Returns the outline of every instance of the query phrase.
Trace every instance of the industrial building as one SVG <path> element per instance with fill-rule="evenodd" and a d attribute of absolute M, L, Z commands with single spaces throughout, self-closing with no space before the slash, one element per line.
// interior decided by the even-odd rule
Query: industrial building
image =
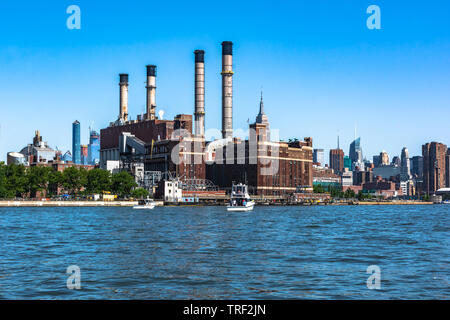
<path fill-rule="evenodd" d="M 187 114 L 179 114 L 172 120 L 159 119 L 156 115 L 156 65 L 147 65 L 147 93 L 146 114 L 138 115 L 136 120 L 128 119 L 128 74 L 119 74 L 119 113 L 117 119 L 106 128 L 100 130 L 100 168 L 117 168 L 128 171 L 133 174 L 140 185 L 150 190 L 163 180 L 174 179 L 180 180 L 183 191 L 210 191 L 219 187 L 225 189 L 230 188 L 233 182 L 248 183 L 251 193 L 261 195 L 282 195 L 300 190 L 304 192 L 312 191 L 312 155 L 313 151 L 311 138 L 307 138 L 303 141 L 286 142 L 272 141 L 268 119 L 264 111 L 263 99 L 261 94 L 260 109 L 255 122 L 249 125 L 248 141 L 233 137 L 233 43 L 225 40 L 222 44 L 222 138 L 214 141 L 205 141 L 205 52 L 201 50 L 194 50 L 195 63 L 194 68 L 195 96 L 194 116 Z"/>

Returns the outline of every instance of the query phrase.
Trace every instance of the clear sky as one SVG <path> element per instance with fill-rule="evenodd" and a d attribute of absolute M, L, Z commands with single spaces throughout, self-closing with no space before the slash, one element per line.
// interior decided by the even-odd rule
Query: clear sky
<path fill-rule="evenodd" d="M 1 0 L 0 8 L 0 160 L 6 160 L 6 152 L 19 150 L 32 140 L 35 130 L 40 130 L 44 140 L 63 151 L 71 149 L 71 125 L 74 120 L 81 121 L 82 143 L 87 143 L 89 124 L 99 130 L 118 117 L 118 73 L 130 73 L 129 112 L 132 119 L 144 111 L 145 103 L 145 64 L 156 64 L 158 68 L 157 87 L 157 108 L 165 111 L 165 119 L 180 113 L 194 113 L 194 49 L 204 49 L 206 65 L 206 128 L 221 128 L 221 41 L 234 41 L 234 128 L 247 128 L 247 119 L 254 121 L 259 105 L 260 88 L 264 90 L 265 109 L 272 128 L 278 128 L 282 139 L 312 136 L 314 148 L 334 149 L 339 131 L 341 146 L 347 155 L 356 124 L 364 155 L 369 159 L 384 149 L 392 156 L 400 154 L 402 147 L 407 146 L 411 156 L 421 154 L 421 144 L 432 140 L 450 144 L 450 1 L 383 1 L 379 0 L 361 1 L 260 1 L 245 0 L 214 1 L 97 1 L 93 0 L 23 1 Z M 368 30 L 366 8 L 374 3 L 381 8 L 381 30 Z M 73 4 L 81 7 L 81 30 L 69 30 L 66 25 L 68 6 Z"/>

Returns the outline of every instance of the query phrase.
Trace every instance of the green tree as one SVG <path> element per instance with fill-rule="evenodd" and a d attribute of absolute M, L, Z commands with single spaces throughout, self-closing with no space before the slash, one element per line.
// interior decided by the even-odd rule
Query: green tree
<path fill-rule="evenodd" d="M 118 173 L 113 175 L 112 174 L 112 178 L 111 191 L 116 194 L 120 196 L 118 197 L 124 198 L 130 195 L 132 191 L 137 185 L 134 179 L 129 173 L 125 171 L 122 171 Z"/>
<path fill-rule="evenodd" d="M 141 199 L 146 198 L 149 194 L 149 193 L 146 189 L 142 188 L 135 188 L 132 192 L 131 194 L 133 198 L 137 199 Z"/>
<path fill-rule="evenodd" d="M 38 191 L 47 191 L 48 182 L 50 173 L 54 170 L 50 167 L 42 166 L 34 166 L 28 168 L 26 172 L 27 184 L 27 188 L 29 192 L 31 198 L 35 198 Z"/>
<path fill-rule="evenodd" d="M 91 170 L 87 172 L 86 187 L 86 192 L 90 194 L 95 193 L 101 193 L 104 191 L 111 191 L 111 176 L 110 171 L 96 168 Z"/>
<path fill-rule="evenodd" d="M 63 171 L 63 184 L 64 188 L 68 193 L 72 195 L 76 195 L 80 193 L 81 189 L 86 185 L 87 175 L 87 171 L 83 168 L 79 169 L 75 167 L 69 167 Z"/>
<path fill-rule="evenodd" d="M 348 199 L 351 198 L 355 198 L 355 192 L 351 189 L 349 188 L 345 191 L 344 196 L 344 197 Z"/>
<path fill-rule="evenodd" d="M 7 198 L 7 193 L 8 195 L 7 188 L 7 182 L 6 171 L 7 169 L 5 164 L 3 163 L 5 162 L 0 162 L 0 198 Z"/>
<path fill-rule="evenodd" d="M 6 166 L 5 174 L 6 176 L 6 198 L 23 197 L 26 195 L 28 188 L 28 183 L 26 175 L 26 168 L 22 165 L 11 164 L 11 165 Z"/>
<path fill-rule="evenodd" d="M 54 170 L 49 173 L 48 178 L 48 189 L 47 191 L 49 195 L 57 195 L 59 191 L 60 188 L 63 187 L 63 181 L 64 183 L 63 177 L 63 173 L 59 171 L 55 170 Z"/>

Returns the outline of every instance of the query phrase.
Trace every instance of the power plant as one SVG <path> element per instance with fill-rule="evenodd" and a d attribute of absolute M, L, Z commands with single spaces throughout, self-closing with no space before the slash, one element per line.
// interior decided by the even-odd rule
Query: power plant
<path fill-rule="evenodd" d="M 156 115 L 156 65 L 146 65 L 147 84 L 146 89 L 146 113 L 137 116 L 136 121 L 128 118 L 128 74 L 119 74 L 119 115 L 117 120 L 100 131 L 100 167 L 109 170 L 125 170 L 133 174 L 139 185 L 150 190 L 166 179 L 177 179 L 185 192 L 211 192 L 219 187 L 225 189 L 230 188 L 233 182 L 248 183 L 251 193 L 261 195 L 280 196 L 296 192 L 312 191 L 312 138 L 306 138 L 302 141 L 284 142 L 271 140 L 268 118 L 265 113 L 262 94 L 255 123 L 249 125 L 249 140 L 243 140 L 233 137 L 233 43 L 225 40 L 222 44 L 222 67 L 221 71 L 222 83 L 222 140 L 205 141 L 205 50 L 194 50 L 194 116 L 187 114 L 177 114 L 172 121 L 160 119 Z M 268 167 L 273 168 L 269 173 Z"/>

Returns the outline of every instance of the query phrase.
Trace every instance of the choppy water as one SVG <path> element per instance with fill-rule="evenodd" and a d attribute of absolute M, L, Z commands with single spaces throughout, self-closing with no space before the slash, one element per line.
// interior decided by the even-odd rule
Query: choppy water
<path fill-rule="evenodd" d="M 227 213 L 223 207 L 158 207 L 151 211 L 133 210 L 129 208 L 0 208 L 0 298 L 7 299 L 204 299 L 391 299 L 450 299 L 450 206 L 436 206 L 333 206 L 299 207 L 256 207 L 252 213 Z M 378 265 L 381 269 L 381 290 L 368 290 L 366 283 L 368 276 L 366 270 L 369 265 Z M 81 290 L 68 290 L 66 268 L 75 264 L 81 268 Z"/>

